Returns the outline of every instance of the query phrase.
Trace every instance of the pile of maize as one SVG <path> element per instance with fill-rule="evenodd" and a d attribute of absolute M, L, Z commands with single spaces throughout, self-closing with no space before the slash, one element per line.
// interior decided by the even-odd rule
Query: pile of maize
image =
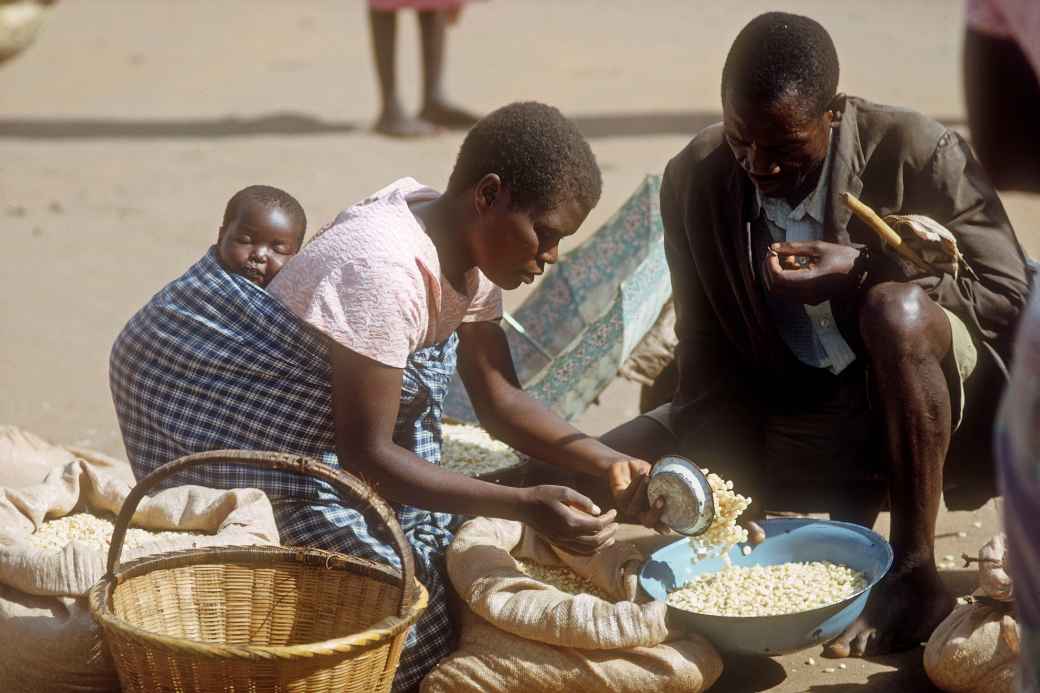
<path fill-rule="evenodd" d="M 864 575 L 845 566 L 829 562 L 792 562 L 775 565 L 730 566 L 714 573 L 701 575 L 668 595 L 667 603 L 678 608 L 697 613 L 724 616 L 772 616 L 809 610 L 843 601 L 866 587 Z"/>
<path fill-rule="evenodd" d="M 521 572 L 530 577 L 571 595 L 588 594 L 609 601 L 614 602 L 611 598 L 588 580 L 578 575 L 566 567 L 551 567 L 528 561 L 518 560 L 518 565 Z"/>
<path fill-rule="evenodd" d="M 747 530 L 737 525 L 738 519 L 751 503 L 751 499 L 734 492 L 732 481 L 723 480 L 718 474 L 710 473 L 708 469 L 703 469 L 713 493 L 715 514 L 712 523 L 706 531 L 693 540 L 702 547 L 723 547 L 726 551 L 735 544 L 747 541 Z"/>
<path fill-rule="evenodd" d="M 44 522 L 38 530 L 28 537 L 28 544 L 43 551 L 62 551 L 70 542 L 77 541 L 107 551 L 110 546 L 114 525 L 111 520 L 88 513 L 75 513 Z M 136 548 L 148 543 L 166 538 L 191 536 L 203 534 L 198 532 L 168 531 L 154 532 L 136 528 L 128 528 L 123 547 L 130 549 Z"/>
<path fill-rule="evenodd" d="M 470 476 L 475 476 L 512 467 L 519 464 L 521 460 L 517 453 L 504 443 L 491 438 L 489 434 L 479 427 L 462 424 L 443 424 L 442 466 L 457 472 Z"/>

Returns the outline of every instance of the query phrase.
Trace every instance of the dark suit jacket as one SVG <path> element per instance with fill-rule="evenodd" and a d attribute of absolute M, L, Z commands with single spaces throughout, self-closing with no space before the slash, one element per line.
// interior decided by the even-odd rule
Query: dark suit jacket
<path fill-rule="evenodd" d="M 721 124 L 703 129 L 666 167 L 661 190 L 661 207 L 665 228 L 665 242 L 677 312 L 679 383 L 672 406 L 673 430 L 680 432 L 685 447 L 711 443 L 740 397 L 759 397 L 764 388 L 784 388 L 784 374 L 798 367 L 774 325 L 761 288 L 758 259 L 751 256 L 751 217 L 755 198 L 753 185 L 737 163 L 723 137 Z M 850 191 L 880 214 L 917 213 L 930 216 L 950 229 L 979 280 L 963 274 L 956 280 L 949 276 L 915 280 L 941 305 L 961 317 L 983 352 L 998 365 L 1008 358 L 1012 334 L 1028 292 L 1024 256 L 997 195 L 962 137 L 939 123 L 916 113 L 846 96 L 832 160 L 824 226 L 825 240 L 843 244 L 860 243 L 872 248 L 871 272 L 866 287 L 884 280 L 907 280 L 883 250 L 876 235 L 848 211 L 839 196 Z M 850 345 L 861 350 L 856 316 L 860 294 L 831 304 L 837 321 Z"/>

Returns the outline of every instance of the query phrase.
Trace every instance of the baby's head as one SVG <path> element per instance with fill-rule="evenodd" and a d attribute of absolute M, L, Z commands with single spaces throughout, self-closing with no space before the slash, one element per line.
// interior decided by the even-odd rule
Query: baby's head
<path fill-rule="evenodd" d="M 281 189 L 264 185 L 253 185 L 239 191 L 228 201 L 218 235 L 217 252 L 220 263 L 228 272 L 238 274 L 263 287 L 274 277 L 288 258 L 296 254 L 301 248 L 306 228 L 306 218 L 303 208 L 295 198 Z"/>

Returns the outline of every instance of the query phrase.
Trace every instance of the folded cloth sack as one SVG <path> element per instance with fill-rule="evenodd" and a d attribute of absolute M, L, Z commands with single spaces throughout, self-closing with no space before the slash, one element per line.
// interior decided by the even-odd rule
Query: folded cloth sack
<path fill-rule="evenodd" d="M 908 215 L 888 215 L 884 219 L 902 239 L 905 244 L 922 260 L 926 267 L 918 267 L 897 254 L 893 254 L 903 270 L 908 276 L 918 275 L 925 269 L 936 275 L 949 274 L 956 279 L 962 269 L 974 277 L 976 276 L 959 250 L 955 236 L 940 223 L 924 215 L 912 214 Z"/>

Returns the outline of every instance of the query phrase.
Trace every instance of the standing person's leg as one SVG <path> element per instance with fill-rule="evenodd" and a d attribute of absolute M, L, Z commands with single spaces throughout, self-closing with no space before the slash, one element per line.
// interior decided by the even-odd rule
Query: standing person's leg
<path fill-rule="evenodd" d="M 423 76 L 423 97 L 419 117 L 431 123 L 453 129 L 467 129 L 478 121 L 479 117 L 449 103 L 443 94 L 443 79 L 446 37 L 450 11 L 438 10 L 418 12 L 421 41 Z"/>
<path fill-rule="evenodd" d="M 397 11 L 369 9 L 369 15 L 374 57 L 379 84 L 381 101 L 381 111 L 375 124 L 375 130 L 384 134 L 401 137 L 412 137 L 430 135 L 436 133 L 436 128 L 425 121 L 406 116 L 398 96 L 396 76 L 396 49 Z"/>
<path fill-rule="evenodd" d="M 886 577 L 875 587 L 861 617 L 827 647 L 825 654 L 838 657 L 888 652 L 913 647 L 926 639 L 954 606 L 954 600 L 941 581 L 934 560 L 934 535 L 943 482 L 943 468 L 950 440 L 953 418 L 949 380 L 945 370 L 953 360 L 951 324 L 944 311 L 915 285 L 888 282 L 869 289 L 860 313 L 860 330 L 869 358 L 873 386 L 884 425 L 891 509 L 890 541 L 894 552 L 894 564 Z"/>

